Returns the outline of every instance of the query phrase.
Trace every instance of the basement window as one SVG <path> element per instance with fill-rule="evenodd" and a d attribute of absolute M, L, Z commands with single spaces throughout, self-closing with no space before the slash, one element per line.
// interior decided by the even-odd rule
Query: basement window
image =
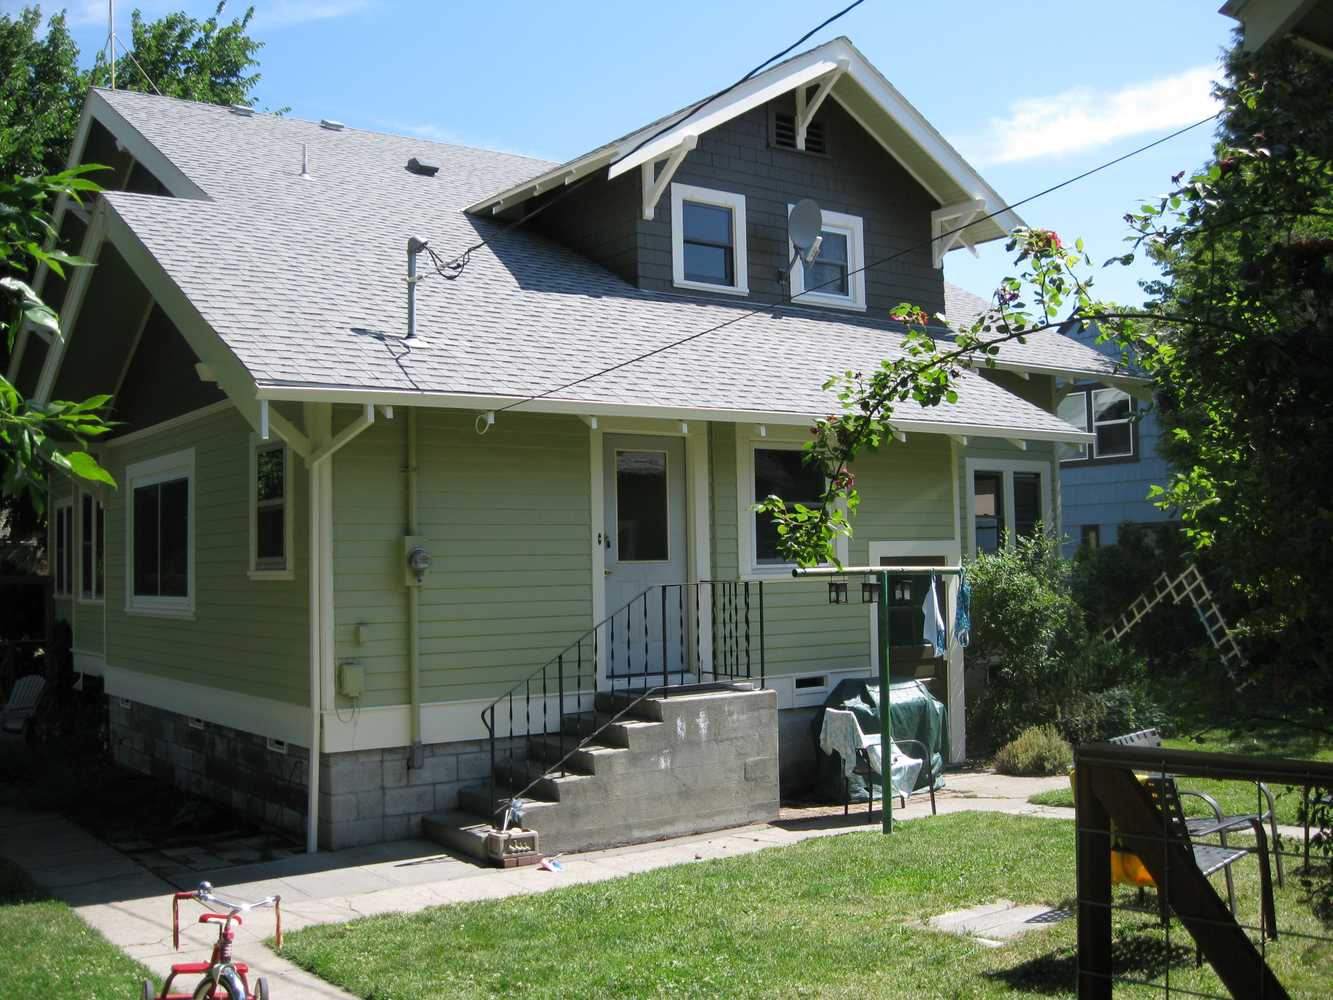
<path fill-rule="evenodd" d="M 743 195 L 672 183 L 672 229 L 673 281 L 676 286 L 735 294 L 748 294 L 745 199 Z"/>

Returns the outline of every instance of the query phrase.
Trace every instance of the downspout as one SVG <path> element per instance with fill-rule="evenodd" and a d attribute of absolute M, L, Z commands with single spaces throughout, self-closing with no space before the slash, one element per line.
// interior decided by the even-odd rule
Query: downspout
<path fill-rule="evenodd" d="M 410 746 L 409 767 L 418 768 L 424 765 L 424 753 L 422 745 L 421 705 L 419 685 L 420 671 L 419 622 L 420 616 L 419 601 L 420 583 L 408 586 L 408 651 L 410 718 Z M 406 536 L 410 539 L 417 535 L 419 527 L 416 408 L 408 408 L 406 425 L 407 446 L 406 467 Z"/>
<path fill-rule="evenodd" d="M 328 567 L 324 564 L 331 559 L 332 531 L 332 472 L 330 460 L 335 453 L 375 422 L 374 404 L 366 404 L 362 415 L 325 443 L 313 448 L 308 460 L 309 476 L 308 508 L 310 525 L 309 554 L 310 598 L 310 692 L 311 720 L 309 742 L 307 821 L 307 853 L 318 852 L 319 757 L 322 740 L 322 675 L 325 659 L 332 659 L 331 619 L 327 628 L 324 621 L 333 614 L 331 595 L 324 600 L 324 580 Z M 386 407 L 386 417 L 393 415 Z"/>

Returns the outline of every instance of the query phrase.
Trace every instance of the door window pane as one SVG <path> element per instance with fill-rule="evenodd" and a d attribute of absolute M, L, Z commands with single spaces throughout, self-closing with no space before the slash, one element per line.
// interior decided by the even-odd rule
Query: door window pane
<path fill-rule="evenodd" d="M 654 451 L 616 451 L 617 557 L 619 561 L 666 561 L 669 557 L 668 471 L 666 452 Z"/>
<path fill-rule="evenodd" d="M 1041 473 L 1023 472 L 1014 472 L 1013 477 L 1013 492 L 1014 524 L 1016 536 L 1025 537 L 1034 534 L 1042 517 L 1041 486 Z"/>
<path fill-rule="evenodd" d="M 1075 392 L 1063 398 L 1058 404 L 1057 413 L 1060 418 L 1080 430 L 1088 431 L 1087 393 Z M 1088 446 L 1084 444 L 1059 443 L 1056 447 L 1060 461 L 1071 461 L 1088 459 Z"/>
<path fill-rule="evenodd" d="M 686 280 L 726 286 L 735 286 L 735 264 L 733 214 L 731 208 L 686 201 L 682 206 L 684 276 Z"/>
<path fill-rule="evenodd" d="M 825 486 L 825 478 L 821 468 L 806 463 L 804 450 L 756 448 L 754 452 L 754 496 L 757 502 L 774 495 L 781 497 L 789 505 L 799 503 L 812 507 L 819 505 Z M 758 564 L 780 564 L 787 561 L 780 553 L 778 545 L 779 536 L 773 518 L 767 514 L 756 514 L 756 560 Z"/>
<path fill-rule="evenodd" d="M 993 553 L 999 550 L 1005 522 L 1002 475 L 998 473 L 976 472 L 974 476 L 974 529 L 977 552 Z"/>

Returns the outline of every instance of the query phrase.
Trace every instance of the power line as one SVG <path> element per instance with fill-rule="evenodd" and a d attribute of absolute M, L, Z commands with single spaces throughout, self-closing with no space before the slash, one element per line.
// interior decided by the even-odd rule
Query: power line
<path fill-rule="evenodd" d="M 687 121 L 702 108 L 731 92 L 775 62 L 782 59 L 814 35 L 840 19 L 865 2 L 865 0 L 854 1 L 809 30 L 781 51 L 767 58 L 733 83 L 700 100 L 683 113 L 678 112 L 663 126 L 608 164 L 608 169 L 623 161 L 657 138 Z M 463 272 L 470 260 L 472 254 L 523 225 L 536 216 L 571 196 L 598 175 L 594 172 L 567 186 L 561 193 L 504 226 L 500 231 L 473 244 L 451 259 L 443 260 L 428 245 L 425 249 L 437 273 L 446 280 L 454 280 Z"/>
<path fill-rule="evenodd" d="M 1018 208 L 1136 156 L 1216 119 L 1222 112 L 1220 111 L 1074 176 L 939 235 L 935 238 L 924 243 L 918 243 L 849 271 L 847 277 L 881 266 L 907 254 L 929 246 L 937 239 L 949 236 Z M 673 349 L 736 324 L 757 314 L 770 311 L 771 304 L 752 308 L 722 322 L 566 383 L 499 407 L 495 412 L 503 412 L 575 387 Z M 792 300 L 843 280 L 839 276 L 791 296 Z"/>

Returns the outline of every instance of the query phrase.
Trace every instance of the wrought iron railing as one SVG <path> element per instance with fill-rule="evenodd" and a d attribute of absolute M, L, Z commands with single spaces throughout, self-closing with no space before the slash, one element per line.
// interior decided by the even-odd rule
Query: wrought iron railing
<path fill-rule="evenodd" d="M 760 688 L 766 685 L 763 584 L 759 581 L 707 581 L 652 586 L 587 631 L 481 712 L 489 746 L 490 820 L 501 810 L 500 779 L 504 779 L 515 796 L 525 793 L 545 776 L 566 774 L 569 759 L 642 700 L 686 685 L 758 680 Z"/>

